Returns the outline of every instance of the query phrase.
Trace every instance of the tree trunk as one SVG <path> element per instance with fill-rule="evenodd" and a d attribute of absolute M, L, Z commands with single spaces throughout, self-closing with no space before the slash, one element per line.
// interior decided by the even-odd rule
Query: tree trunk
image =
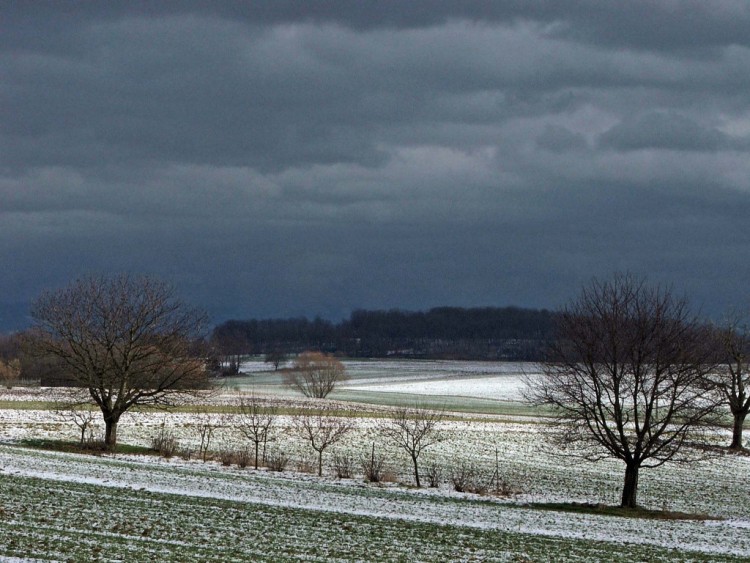
<path fill-rule="evenodd" d="M 105 419 L 105 446 L 109 449 L 115 449 L 117 442 L 117 430 L 118 418 L 109 417 Z"/>
<path fill-rule="evenodd" d="M 734 417 L 733 432 L 732 442 L 729 449 L 735 450 L 739 450 L 743 449 L 743 427 L 744 423 L 747 413 L 737 412 L 739 413 L 734 413 Z"/>
<path fill-rule="evenodd" d="M 319 453 L 319 462 L 318 475 L 319 477 L 322 476 L 322 462 L 323 450 L 321 450 L 317 453 Z"/>
<path fill-rule="evenodd" d="M 255 443 L 255 459 L 254 466 L 257 471 L 258 468 L 258 463 L 259 445 L 259 441 L 256 440 Z"/>
<path fill-rule="evenodd" d="M 639 466 L 632 464 L 627 464 L 626 469 L 624 483 L 622 494 L 621 507 L 628 508 L 636 508 L 638 478 Z"/>
<path fill-rule="evenodd" d="M 414 468 L 414 473 L 416 485 L 419 489 L 421 486 L 420 479 L 419 475 L 417 458 L 413 456 L 412 457 Z"/>

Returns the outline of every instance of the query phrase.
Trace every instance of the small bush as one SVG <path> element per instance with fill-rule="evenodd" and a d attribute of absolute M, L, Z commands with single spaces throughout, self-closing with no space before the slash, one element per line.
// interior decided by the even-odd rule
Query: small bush
<path fill-rule="evenodd" d="M 162 424 L 157 435 L 152 438 L 151 448 L 157 452 L 163 457 L 168 458 L 172 457 L 177 451 L 179 446 L 179 442 L 171 429 L 167 429 L 164 424 Z"/>
<path fill-rule="evenodd" d="M 90 437 L 82 447 L 83 450 L 93 452 L 105 452 L 109 451 L 109 447 L 108 447 L 105 442 L 103 438 L 97 439 Z"/>
<path fill-rule="evenodd" d="M 489 492 L 497 496 L 504 497 L 508 497 L 520 493 L 520 490 L 516 488 L 511 486 L 507 481 L 503 480 L 499 478 L 493 478 L 487 487 Z"/>
<path fill-rule="evenodd" d="M 373 443 L 371 452 L 360 456 L 360 464 L 362 468 L 365 480 L 369 482 L 380 482 L 383 480 L 384 466 L 384 459 L 375 453 L 375 447 Z"/>
<path fill-rule="evenodd" d="M 385 483 L 399 483 L 399 477 L 394 471 L 388 470 L 382 470 L 380 477 L 380 482 Z"/>
<path fill-rule="evenodd" d="M 231 450 L 221 450 L 218 454 L 219 460 L 223 466 L 230 466 L 236 462 L 236 453 Z"/>
<path fill-rule="evenodd" d="M 345 454 L 337 455 L 334 456 L 334 466 L 337 478 L 342 479 L 346 479 L 351 478 L 354 471 L 354 463 L 351 456 Z"/>
<path fill-rule="evenodd" d="M 442 481 L 443 471 L 441 466 L 436 463 L 429 463 L 424 469 L 424 473 L 427 478 L 430 487 L 434 488 L 438 488 Z"/>
<path fill-rule="evenodd" d="M 296 470 L 301 473 L 317 474 L 318 470 L 318 466 L 317 463 L 309 459 L 299 459 L 296 464 Z"/>
<path fill-rule="evenodd" d="M 237 465 L 241 468 L 245 468 L 249 466 L 253 460 L 253 458 L 249 451 L 245 449 L 235 452 L 236 460 Z"/>
<path fill-rule="evenodd" d="M 272 471 L 283 472 L 286 468 L 290 459 L 283 452 L 279 451 L 268 452 L 267 459 L 267 467 Z"/>
<path fill-rule="evenodd" d="M 473 464 L 463 463 L 454 468 L 451 474 L 451 481 L 455 491 L 482 494 L 486 492 L 487 488 L 481 481 L 481 475 L 478 469 Z"/>

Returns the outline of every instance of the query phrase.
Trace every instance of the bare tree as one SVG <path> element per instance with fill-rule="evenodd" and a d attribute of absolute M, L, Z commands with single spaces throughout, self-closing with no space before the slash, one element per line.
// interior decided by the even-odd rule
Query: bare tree
<path fill-rule="evenodd" d="M 745 420 L 750 409 L 750 370 L 748 370 L 748 359 L 750 355 L 750 336 L 746 327 L 742 325 L 736 318 L 717 330 L 720 359 L 720 364 L 715 371 L 708 374 L 708 382 L 717 392 L 722 402 L 728 405 L 733 418 L 733 430 L 732 441 L 729 448 L 733 450 L 743 450 L 743 428 Z"/>
<path fill-rule="evenodd" d="M 279 348 L 274 348 L 265 354 L 264 361 L 265 363 L 269 363 L 273 365 L 276 372 L 281 365 L 287 361 L 287 355 L 284 351 Z"/>
<path fill-rule="evenodd" d="M 71 422 L 80 430 L 80 445 L 82 446 L 86 444 L 87 435 L 92 440 L 95 412 L 91 410 L 90 405 L 85 405 L 73 403 L 59 404 L 54 411 L 57 418 L 64 422 Z"/>
<path fill-rule="evenodd" d="M 200 409 L 197 418 L 197 427 L 200 440 L 198 455 L 204 463 L 207 461 L 214 433 L 219 429 L 225 426 L 225 418 L 222 414 L 212 412 L 205 407 Z"/>
<path fill-rule="evenodd" d="M 105 425 L 105 444 L 112 449 L 116 444 L 118 423 L 123 413 L 137 405 L 172 406 L 178 397 L 207 384 L 204 362 L 191 345 L 203 324 L 204 316 L 177 300 L 170 286 L 152 278 L 120 275 L 115 277 L 87 277 L 74 282 L 64 289 L 46 293 L 37 299 L 32 309 L 34 326 L 30 334 L 33 348 L 37 354 L 55 359 L 66 377 L 74 386 L 82 388 L 101 410 Z"/>
<path fill-rule="evenodd" d="M 334 357 L 318 352 L 304 352 L 295 360 L 293 368 L 284 373 L 284 383 L 289 386 L 295 388 L 308 397 L 317 398 L 325 398 L 340 383 L 349 379 L 342 363 Z"/>
<path fill-rule="evenodd" d="M 393 442 L 400 448 L 407 452 L 412 462 L 415 481 L 417 487 L 421 487 L 418 459 L 423 451 L 427 448 L 442 441 L 444 437 L 439 427 L 443 417 L 443 412 L 430 410 L 417 405 L 412 408 L 402 408 L 395 410 L 390 418 L 381 425 L 380 430 L 382 434 Z"/>
<path fill-rule="evenodd" d="M 326 449 L 338 442 L 354 428 L 350 418 L 333 415 L 333 408 L 326 407 L 310 412 L 306 412 L 295 417 L 294 422 L 295 427 L 301 436 L 310 443 L 311 447 L 318 453 L 318 476 L 322 475 L 323 454 Z"/>
<path fill-rule="evenodd" d="M 705 425 L 715 422 L 716 402 L 700 381 L 711 369 L 712 352 L 705 328 L 690 314 L 685 300 L 676 298 L 669 288 L 647 286 L 645 281 L 626 274 L 619 274 L 610 281 L 594 280 L 560 316 L 557 339 L 551 347 L 550 361 L 544 364 L 542 377 L 527 380 L 527 397 L 537 404 L 552 406 L 557 416 L 557 431 L 550 436 L 570 454 L 593 460 L 612 457 L 622 460 L 626 466 L 621 501 L 621 507 L 636 507 L 639 469 L 657 467 L 669 461 L 690 461 L 699 455 L 699 450 L 685 447 L 692 443 L 706 441 Z"/>
<path fill-rule="evenodd" d="M 254 444 L 254 467 L 258 470 L 260 445 L 262 444 L 265 455 L 266 445 L 269 440 L 271 430 L 275 422 L 279 410 L 274 406 L 263 405 L 255 395 L 256 394 L 252 394 L 248 397 L 240 395 L 239 416 L 239 421 L 238 428 L 245 437 Z"/>

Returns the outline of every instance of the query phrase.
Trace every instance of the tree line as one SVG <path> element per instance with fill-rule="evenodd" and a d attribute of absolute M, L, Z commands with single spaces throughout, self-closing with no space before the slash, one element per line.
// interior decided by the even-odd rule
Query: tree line
<path fill-rule="evenodd" d="M 438 307 L 425 312 L 397 310 L 355 310 L 349 318 L 337 323 L 319 318 L 311 320 L 306 318 L 231 320 L 216 326 L 212 333 L 211 341 L 216 350 L 226 356 L 251 354 L 298 353 L 309 349 L 354 357 L 407 357 L 429 359 L 502 360 L 541 360 L 551 335 L 556 314 L 550 311 L 510 307 L 498 308 L 492 307 L 476 308 Z"/>

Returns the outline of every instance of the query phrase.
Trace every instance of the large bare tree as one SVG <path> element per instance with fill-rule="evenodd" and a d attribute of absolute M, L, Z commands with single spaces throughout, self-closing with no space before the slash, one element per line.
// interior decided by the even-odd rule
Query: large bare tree
<path fill-rule="evenodd" d="M 732 320 L 717 330 L 720 359 L 720 365 L 708 377 L 708 382 L 717 392 L 722 402 L 728 405 L 733 418 L 733 430 L 732 441 L 729 448 L 735 450 L 743 450 L 743 428 L 745 420 L 750 409 L 750 371 L 747 366 L 750 358 L 750 336 L 746 327 L 737 320 Z"/>
<path fill-rule="evenodd" d="M 334 357 L 318 352 L 304 352 L 297 357 L 292 368 L 284 373 L 283 377 L 285 384 L 302 392 L 306 397 L 317 398 L 325 398 L 340 383 L 348 379 L 345 369 L 342 363 Z"/>
<path fill-rule="evenodd" d="M 33 327 L 30 334 L 33 350 L 42 355 L 54 358 L 67 379 L 74 385 L 83 389 L 102 412 L 105 425 L 105 444 L 110 448 L 116 446 L 118 421 L 125 412 L 137 405 L 171 406 L 179 396 L 206 385 L 205 361 L 196 355 L 193 343 L 204 323 L 204 316 L 177 299 L 172 288 L 163 282 L 146 276 L 119 275 L 112 277 L 88 277 L 80 279 L 60 290 L 47 292 L 38 298 L 32 308 Z"/>
<path fill-rule="evenodd" d="M 639 469 L 657 467 L 669 461 L 689 461 L 699 455 L 700 450 L 686 446 L 706 440 L 705 425 L 715 422 L 716 401 L 701 380 L 712 367 L 713 352 L 705 329 L 691 314 L 685 300 L 675 297 L 669 288 L 648 286 L 645 281 L 622 273 L 607 281 L 594 280 L 559 317 L 558 337 L 551 348 L 550 361 L 544 364 L 542 377 L 528 380 L 528 397 L 538 404 L 552 406 L 557 416 L 557 431 L 550 435 L 568 452 L 592 461 L 612 456 L 625 462 L 625 473 L 621 502 L 622 507 L 636 507 Z"/>
<path fill-rule="evenodd" d="M 411 408 L 400 408 L 395 410 L 388 419 L 384 420 L 380 427 L 380 432 L 397 446 L 407 452 L 412 462 L 415 483 L 417 487 L 421 486 L 418 460 L 423 451 L 427 448 L 442 441 L 444 437 L 440 429 L 440 424 L 443 418 L 443 412 L 432 410 L 416 405 Z"/>

